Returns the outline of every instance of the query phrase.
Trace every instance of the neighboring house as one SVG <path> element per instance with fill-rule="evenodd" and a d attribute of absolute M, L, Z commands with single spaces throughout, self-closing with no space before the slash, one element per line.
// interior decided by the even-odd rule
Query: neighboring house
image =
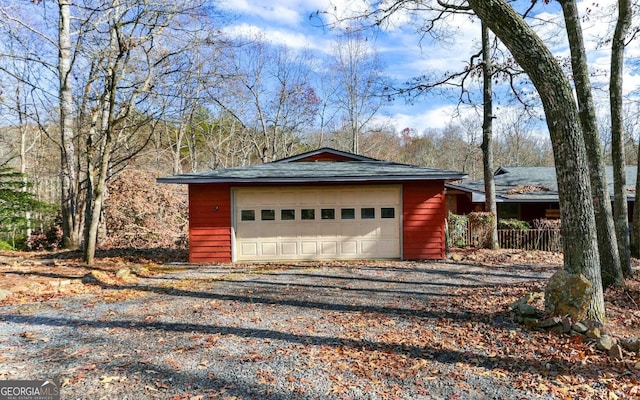
<path fill-rule="evenodd" d="M 328 148 L 317 150 L 269 163 L 160 178 L 159 183 L 189 184 L 189 256 L 191 262 L 215 262 L 338 259 L 441 259 L 445 257 L 444 221 L 446 217 L 444 187 L 446 182 L 459 180 L 467 176 L 462 173 L 381 161 Z"/>
<path fill-rule="evenodd" d="M 560 218 L 556 176 L 554 167 L 499 167 L 494 174 L 498 219 L 514 218 L 527 221 L 544 218 Z M 473 211 L 483 211 L 485 199 L 484 180 L 466 181 L 446 184 L 447 210 L 457 214 L 467 214 Z M 627 166 L 626 171 L 626 187 L 630 219 L 635 197 L 636 166 Z M 613 201 L 613 186 L 612 167 L 606 167 L 607 179 L 611 201 Z"/>

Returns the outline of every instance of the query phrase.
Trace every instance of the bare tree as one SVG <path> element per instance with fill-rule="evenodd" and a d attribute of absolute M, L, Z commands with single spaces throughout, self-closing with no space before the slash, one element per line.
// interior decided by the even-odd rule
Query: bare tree
<path fill-rule="evenodd" d="M 370 39 L 364 36 L 362 32 L 350 28 L 341 33 L 334 46 L 333 52 L 334 62 L 334 71 L 338 78 L 338 88 L 334 101 L 348 133 L 350 144 L 350 151 L 357 154 L 360 150 L 360 138 L 379 111 L 382 105 L 383 99 L 381 95 L 382 89 L 381 61 L 375 52 Z"/>
<path fill-rule="evenodd" d="M 626 180 L 624 116 L 623 103 L 623 73 L 625 40 L 630 28 L 632 16 L 631 0 L 618 0 L 618 18 L 612 41 L 611 66 L 609 95 L 610 101 L 612 149 L 611 153 L 613 168 L 614 192 L 614 217 L 617 242 L 620 260 L 621 271 L 625 277 L 631 277 L 632 273 L 630 262 L 630 248 Z M 621 278 L 619 284 L 624 284 Z"/>
<path fill-rule="evenodd" d="M 592 283 L 594 291 L 588 312 L 588 317 L 600 321 L 605 321 L 604 301 L 597 245 L 596 229 L 587 161 L 587 155 L 578 113 L 571 86 L 562 69 L 553 55 L 538 36 L 534 32 L 505 0 L 468 0 L 469 4 L 484 23 L 495 33 L 511 52 L 516 60 L 528 74 L 536 88 L 542 100 L 551 137 L 553 143 L 562 221 L 564 267 L 568 272 L 582 274 Z"/>

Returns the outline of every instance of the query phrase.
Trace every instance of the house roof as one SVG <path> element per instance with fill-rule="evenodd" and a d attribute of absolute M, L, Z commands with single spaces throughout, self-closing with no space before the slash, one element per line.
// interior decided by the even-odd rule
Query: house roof
<path fill-rule="evenodd" d="M 555 167 L 499 167 L 494 174 L 497 202 L 558 202 L 558 193 Z M 476 180 L 446 184 L 447 188 L 461 190 L 472 194 L 472 202 L 484 202 L 484 180 Z M 626 178 L 627 198 L 632 201 L 635 197 L 635 190 L 637 166 L 626 166 Z M 612 167 L 606 167 L 607 178 L 609 193 L 613 199 L 613 182 Z"/>
<path fill-rule="evenodd" d="M 328 148 L 324 148 L 272 162 L 256 165 L 215 170 L 199 173 L 191 173 L 165 177 L 156 179 L 161 183 L 177 183 L 182 184 L 205 183 L 293 183 L 391 181 L 442 180 L 449 181 L 462 179 L 467 175 L 460 172 L 428 168 L 377 160 Z"/>

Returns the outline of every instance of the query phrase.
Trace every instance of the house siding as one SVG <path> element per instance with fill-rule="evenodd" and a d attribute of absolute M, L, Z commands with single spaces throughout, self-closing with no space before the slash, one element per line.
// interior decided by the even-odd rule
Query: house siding
<path fill-rule="evenodd" d="M 425 182 L 405 183 L 403 187 L 403 224 L 402 228 L 403 236 L 403 259 L 407 260 L 426 259 L 443 259 L 445 255 L 444 221 L 445 217 L 444 186 L 444 181 Z"/>
<path fill-rule="evenodd" d="M 189 184 L 189 261 L 193 263 L 216 262 L 232 262 L 232 219 L 231 184 Z M 444 220 L 445 218 L 444 181 L 405 182 L 402 186 L 402 258 L 407 260 L 426 259 L 443 259 L 445 255 Z M 233 187 L 268 186 L 282 186 L 282 185 L 234 184 Z M 304 184 L 304 186 L 333 186 L 326 183 Z M 376 184 L 368 181 L 367 185 Z"/>
<path fill-rule="evenodd" d="M 230 262 L 232 258 L 231 237 L 231 197 L 230 184 L 190 184 L 189 189 L 189 259 L 191 263 L 206 262 Z"/>

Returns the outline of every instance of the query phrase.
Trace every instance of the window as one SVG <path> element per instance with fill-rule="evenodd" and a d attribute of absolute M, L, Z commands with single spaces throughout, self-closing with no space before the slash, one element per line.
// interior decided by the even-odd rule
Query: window
<path fill-rule="evenodd" d="M 293 209 L 282 209 L 281 212 L 281 220 L 295 220 L 295 210 Z"/>
<path fill-rule="evenodd" d="M 386 219 L 391 219 L 395 218 L 395 208 L 381 208 L 381 218 Z"/>
<path fill-rule="evenodd" d="M 261 210 L 261 220 L 265 221 L 270 220 L 275 220 L 275 210 L 271 209 L 263 209 L 265 210 Z"/>
<path fill-rule="evenodd" d="M 335 209 L 321 209 L 321 219 L 326 220 L 334 220 L 335 218 Z"/>
<path fill-rule="evenodd" d="M 314 220 L 315 218 L 315 209 L 302 209 L 301 212 L 301 219 L 304 220 Z"/>
<path fill-rule="evenodd" d="M 520 217 L 519 208 L 519 204 L 511 203 L 499 203 L 497 208 L 498 214 L 499 219 L 506 219 L 513 218 L 517 219 Z"/>
<path fill-rule="evenodd" d="M 375 217 L 375 208 L 361 208 L 361 219 L 374 219 Z"/>
<path fill-rule="evenodd" d="M 342 208 L 341 211 L 341 219 L 345 220 L 350 219 L 355 219 L 355 209 L 353 208 Z"/>
<path fill-rule="evenodd" d="M 255 210 L 241 210 L 241 221 L 255 221 Z"/>

